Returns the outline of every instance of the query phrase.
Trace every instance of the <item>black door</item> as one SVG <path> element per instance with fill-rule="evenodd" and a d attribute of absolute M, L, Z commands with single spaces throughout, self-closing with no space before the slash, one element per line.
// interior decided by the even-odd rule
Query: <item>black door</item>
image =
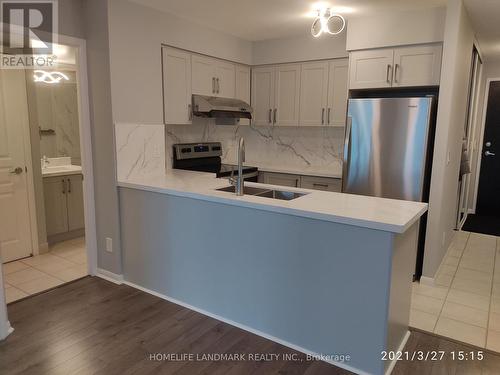
<path fill-rule="evenodd" d="M 490 83 L 484 138 L 482 149 L 482 155 L 477 205 L 475 214 L 487 216 L 500 217 L 500 81 Z"/>

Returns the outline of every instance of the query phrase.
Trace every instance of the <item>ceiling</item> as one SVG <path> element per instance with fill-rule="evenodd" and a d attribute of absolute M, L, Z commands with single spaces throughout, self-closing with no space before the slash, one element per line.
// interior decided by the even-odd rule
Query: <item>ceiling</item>
<path fill-rule="evenodd" d="M 463 0 L 468 13 L 480 45 L 483 55 L 487 58 L 500 58 L 500 16 L 500 0 Z"/>
<path fill-rule="evenodd" d="M 183 19 L 251 41 L 281 38 L 303 34 L 309 31 L 312 20 L 311 11 L 319 4 L 324 4 L 346 17 L 355 16 L 376 12 L 382 12 L 388 10 L 411 10 L 445 5 L 446 0 L 337 0 L 319 2 L 315 0 L 131 0 L 131 1 L 162 11 L 172 13 Z M 488 0 L 478 0 L 475 2 L 482 2 Z M 500 0 L 489 0 L 493 2 Z"/>

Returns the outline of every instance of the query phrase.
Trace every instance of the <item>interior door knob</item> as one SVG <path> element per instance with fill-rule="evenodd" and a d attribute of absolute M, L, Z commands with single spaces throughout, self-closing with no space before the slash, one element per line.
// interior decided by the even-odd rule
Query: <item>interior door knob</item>
<path fill-rule="evenodd" d="M 491 151 L 486 151 L 485 154 L 485 156 L 495 156 L 495 153 L 489 152 Z"/>
<path fill-rule="evenodd" d="M 17 167 L 12 171 L 10 171 L 11 174 L 15 174 L 18 175 L 22 173 L 23 172 L 23 168 L 21 167 Z"/>

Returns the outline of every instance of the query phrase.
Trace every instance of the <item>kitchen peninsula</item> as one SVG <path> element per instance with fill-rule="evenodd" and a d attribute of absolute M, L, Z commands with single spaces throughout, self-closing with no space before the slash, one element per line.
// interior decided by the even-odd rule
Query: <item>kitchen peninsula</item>
<path fill-rule="evenodd" d="M 381 351 L 402 349 L 409 335 L 408 327 L 412 278 L 416 248 L 418 219 L 427 209 L 427 204 L 329 192 L 287 188 L 291 192 L 306 193 L 298 198 L 287 201 L 248 195 L 238 197 L 233 193 L 216 190 L 228 186 L 228 181 L 209 173 L 171 170 L 152 176 L 137 175 L 118 180 L 120 200 L 124 278 L 126 283 L 306 353 L 324 355 L 326 359 L 349 355 L 349 361 L 334 364 L 359 373 L 382 374 L 390 370 L 392 364 L 381 360 Z M 253 183 L 245 183 L 251 187 L 276 187 Z"/>

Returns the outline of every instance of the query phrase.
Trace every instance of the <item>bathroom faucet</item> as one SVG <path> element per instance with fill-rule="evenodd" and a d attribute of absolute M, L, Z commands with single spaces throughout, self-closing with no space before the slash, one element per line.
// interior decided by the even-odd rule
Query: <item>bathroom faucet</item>
<path fill-rule="evenodd" d="M 239 140 L 238 151 L 238 175 L 235 180 L 234 176 L 233 178 L 233 173 L 231 173 L 230 183 L 235 185 L 235 191 L 237 196 L 244 196 L 244 185 L 243 166 L 243 162 L 245 162 L 245 144 L 244 140 L 241 136 Z"/>
<path fill-rule="evenodd" d="M 42 169 L 47 167 L 49 164 L 50 163 L 46 155 L 43 155 L 42 160 Z"/>

